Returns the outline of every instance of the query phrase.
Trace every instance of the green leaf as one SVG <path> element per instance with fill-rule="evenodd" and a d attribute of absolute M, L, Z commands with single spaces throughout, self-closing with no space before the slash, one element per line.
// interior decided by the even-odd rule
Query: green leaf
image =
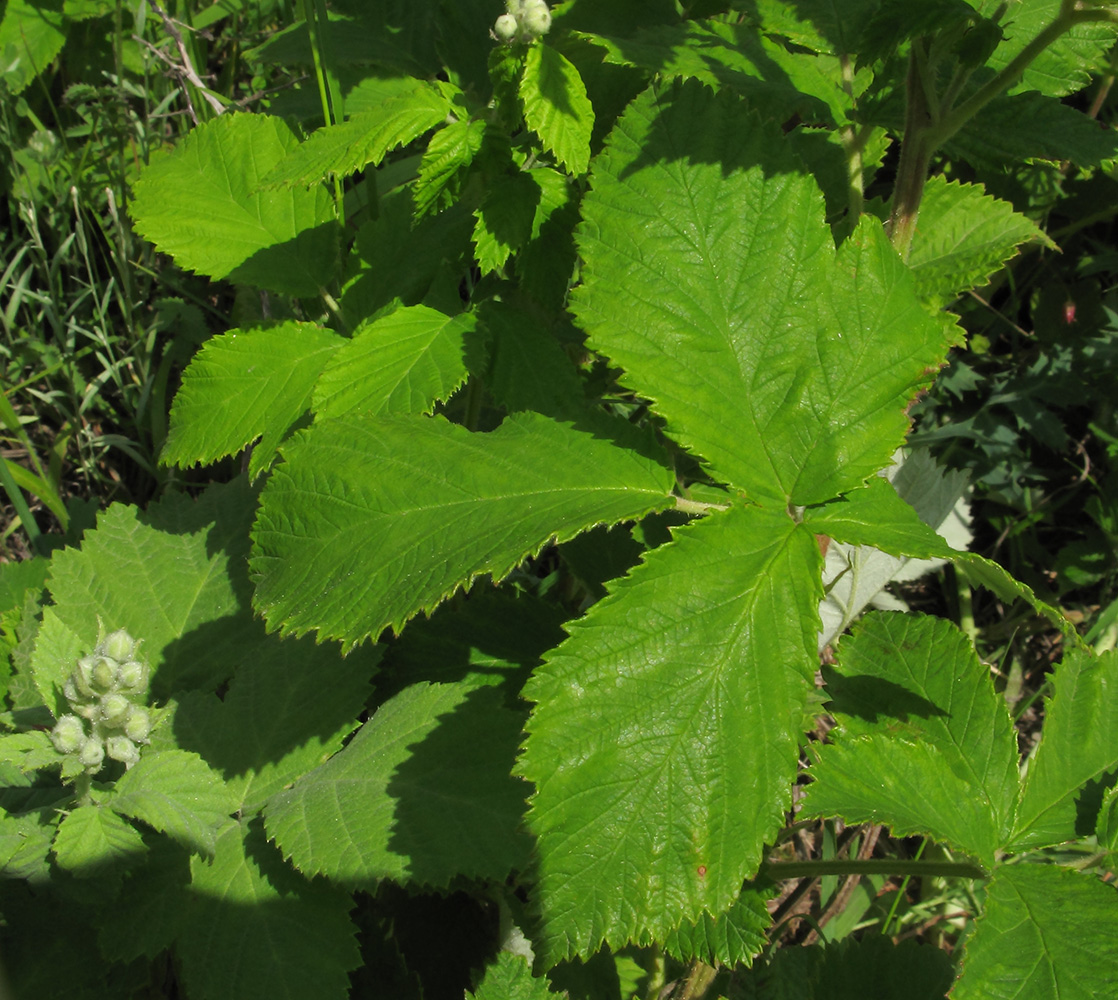
<path fill-rule="evenodd" d="M 944 539 L 920 519 L 914 508 L 899 496 L 891 483 L 884 478 L 874 477 L 864 488 L 852 491 L 840 499 L 804 511 L 804 523 L 817 533 L 826 535 L 843 543 L 874 546 L 893 555 L 923 558 L 949 558 L 957 554 Z"/>
<path fill-rule="evenodd" d="M 953 1000 L 1011 1000 L 1090 1000 L 1114 994 L 1113 945 L 1118 936 L 1118 894 L 1113 886 L 1086 875 L 1052 865 L 1001 865 L 986 888 L 986 905 L 966 943 L 961 974 L 952 991 Z"/>
<path fill-rule="evenodd" d="M 466 269 L 474 220 L 471 213 L 474 206 L 463 199 L 436 216 L 424 218 L 413 225 L 414 205 L 410 187 L 405 186 L 380 198 L 380 217 L 359 229 L 348 266 L 350 272 L 341 301 L 344 314 L 350 326 L 356 327 L 395 300 L 411 305 L 423 302 L 449 313 L 456 312 L 462 307 L 458 288 Z"/>
<path fill-rule="evenodd" d="M 348 971 L 357 967 L 361 960 L 354 926 L 347 915 L 353 904 L 350 895 L 322 882 L 308 882 L 289 869 L 254 824 L 246 830 L 231 822 L 220 835 L 213 864 L 194 858 L 191 863 L 192 881 L 185 924 L 175 943 L 189 996 L 198 1000 L 225 1000 L 232 996 L 276 1000 L 341 1000 L 349 995 Z"/>
<path fill-rule="evenodd" d="M 0 874 L 6 879 L 25 879 L 33 883 L 46 882 L 51 876 L 49 854 L 56 831 L 57 817 L 55 810 L 44 808 L 13 815 L 4 809 L 0 809 Z M 66 802 L 58 802 L 61 807 Z"/>
<path fill-rule="evenodd" d="M 503 685 L 515 699 L 530 670 L 539 664 L 544 653 L 566 637 L 561 625 L 568 616 L 562 608 L 530 594 L 499 591 L 475 593 L 460 605 L 445 603 L 429 618 L 415 619 L 386 651 L 382 672 L 377 677 L 378 697 L 394 694 L 418 680 L 445 683 L 459 682 L 467 686 Z"/>
<path fill-rule="evenodd" d="M 68 762 L 73 762 L 75 758 L 62 754 L 55 748 L 48 732 L 35 730 L 30 732 L 8 734 L 0 736 L 0 762 L 13 764 L 22 772 L 27 773 L 48 767 L 62 765 Z M 74 773 L 78 773 L 83 769 L 79 763 Z"/>
<path fill-rule="evenodd" d="M 476 249 L 476 256 L 483 275 L 502 268 L 509 256 L 527 242 L 531 234 L 533 223 L 541 198 L 541 189 L 531 176 L 536 171 L 522 171 L 515 174 L 499 177 L 490 186 L 482 205 L 475 213 L 477 221 L 473 237 Z"/>
<path fill-rule="evenodd" d="M 716 475 L 746 490 L 755 502 L 780 506 L 821 502 L 860 485 L 885 464 L 906 435 L 905 405 L 945 357 L 944 327 L 918 304 L 911 274 L 889 245 L 877 220 L 864 219 L 836 255 L 821 196 L 777 128 L 764 125 L 734 102 L 692 84 L 642 95 L 618 122 L 593 170 L 578 242 L 584 259 L 583 284 L 573 293 L 573 307 L 593 346 L 625 368 L 624 383 L 652 400 L 674 437 L 710 463 Z"/>
<path fill-rule="evenodd" d="M 832 744 L 820 747 L 804 803 L 804 816 L 841 816 L 849 822 L 872 822 L 889 824 L 898 835 L 928 834 L 991 864 L 1012 828 L 1018 786 L 1016 742 L 1008 713 L 966 636 L 945 620 L 887 612 L 868 615 L 838 647 L 839 665 L 825 675 L 833 714 L 840 724 Z"/>
<path fill-rule="evenodd" d="M 230 675 L 242 652 L 259 644 L 264 629 L 250 617 L 247 571 L 248 530 L 256 498 L 244 479 L 207 490 L 198 501 L 177 493 L 143 511 L 118 503 L 99 515 L 96 529 L 86 533 L 80 549 L 66 548 L 53 556 L 50 588 L 55 605 L 47 611 L 35 652 L 36 682 L 45 666 L 58 672 L 49 679 L 59 687 L 78 657 L 89 652 L 97 638 L 99 618 L 108 629 L 123 628 L 144 642 L 142 652 L 153 668 L 153 692 L 161 698 L 180 685 L 219 683 Z"/>
<path fill-rule="evenodd" d="M 344 740 L 359 724 L 358 717 L 370 692 L 368 679 L 379 658 L 379 649 L 363 649 L 342 660 L 334 646 L 317 646 L 309 640 L 283 640 L 273 635 L 262 641 L 258 652 L 238 670 L 222 700 L 211 694 L 189 693 L 181 698 L 173 721 L 178 746 L 201 754 L 210 766 L 221 771 L 240 815 L 252 815 L 272 795 L 340 750 Z"/>
<path fill-rule="evenodd" d="M 488 434 L 471 433 L 440 418 L 400 417 L 322 421 L 284 448 L 285 461 L 266 486 L 254 533 L 255 552 L 250 566 L 257 581 L 256 604 L 273 627 L 300 634 L 313 629 L 351 645 L 390 626 L 397 630 L 419 611 L 430 611 L 461 584 L 487 572 L 500 579 L 551 539 L 565 540 L 591 525 L 637 518 L 666 504 L 674 480 L 670 471 L 648 459 L 541 416 L 516 415 Z"/>
<path fill-rule="evenodd" d="M 213 857 L 218 832 L 238 806 L 236 798 L 204 761 L 195 754 L 179 750 L 144 751 L 139 762 L 117 781 L 112 797 L 107 800 L 108 806 L 118 813 L 140 820 L 168 835 L 188 849 L 209 858 Z"/>
<path fill-rule="evenodd" d="M 585 410 L 585 391 L 576 367 L 547 323 L 550 318 L 527 302 L 508 296 L 499 301 L 489 300 L 480 306 L 478 312 L 479 322 L 487 334 L 490 365 L 485 377 L 485 384 L 498 402 L 511 412 L 532 411 L 559 419 L 574 419 Z"/>
<path fill-rule="evenodd" d="M 483 978 L 474 992 L 467 995 L 474 1000 L 545 1000 L 557 996 L 550 989 L 546 978 L 533 978 L 529 961 L 522 956 L 501 950 L 495 962 L 487 967 Z"/>
<path fill-rule="evenodd" d="M 486 127 L 484 122 L 476 120 L 452 122 L 432 135 L 422 158 L 413 191 L 414 195 L 416 217 L 421 218 L 431 212 L 437 212 L 447 207 L 459 191 L 464 173 L 482 147 Z"/>
<path fill-rule="evenodd" d="M 316 419 L 362 414 L 430 413 L 437 402 L 445 401 L 465 380 L 467 347 L 476 322 L 472 315 L 465 314 L 452 317 L 422 304 L 397 310 L 357 329 L 351 339 L 331 358 L 314 388 L 313 403 Z"/>
<path fill-rule="evenodd" d="M 477 259 L 484 274 L 503 267 L 511 254 L 521 249 L 531 240 L 536 239 L 551 215 L 569 203 L 570 195 L 565 176 L 550 168 L 536 168 L 497 179 L 490 187 L 485 199 L 475 214 L 477 221 L 474 233 Z"/>
<path fill-rule="evenodd" d="M 823 947 L 778 948 L 768 963 L 755 965 L 749 973 L 737 973 L 736 979 L 742 986 L 741 997 L 762 1000 L 883 1000 L 943 1000 L 954 980 L 954 969 L 947 953 L 936 947 L 907 940 L 897 944 L 876 934 L 860 938 L 848 937 L 840 941 L 830 941 Z"/>
<path fill-rule="evenodd" d="M 564 55 L 542 42 L 536 42 L 528 50 L 519 89 L 527 125 L 540 139 L 544 147 L 572 174 L 580 175 L 586 172 L 590 156 L 590 140 L 594 123 L 594 113 L 578 70 Z"/>
<path fill-rule="evenodd" d="M 570 955 L 590 956 L 604 940 L 612 946 L 663 940 L 683 922 L 728 910 L 761 861 L 764 846 L 782 825 L 796 769 L 799 729 L 815 668 L 820 555 L 813 535 L 782 512 L 736 506 L 676 532 L 672 543 L 656 549 L 582 619 L 568 625 L 571 635 L 533 675 L 523 694 L 535 704 L 518 772 L 535 783 L 528 825 L 537 838 L 543 955 L 549 964 Z"/>
<path fill-rule="evenodd" d="M 385 703 L 343 751 L 270 801 L 265 811 L 268 834 L 299 869 L 308 875 L 321 874 L 344 885 L 364 885 L 383 878 L 444 887 L 457 875 L 503 882 L 510 872 L 527 864 L 529 844 L 519 828 L 527 787 L 509 775 L 521 730 L 522 715 L 505 707 L 500 691 L 463 684 L 432 685 L 415 683 Z"/>
<path fill-rule="evenodd" d="M 35 640 L 30 659 L 31 672 L 35 687 L 41 698 L 41 703 L 48 708 L 56 719 L 70 710 L 62 691 L 63 685 L 72 673 L 78 659 L 90 652 L 95 642 L 96 631 L 91 631 L 89 642 L 83 642 L 80 636 L 60 620 L 57 606 L 48 606 L 43 609 L 42 622 Z M 60 563 L 65 566 L 65 553 L 69 550 L 64 550 L 52 560 L 52 568 Z"/>
<path fill-rule="evenodd" d="M 908 263 L 915 273 L 918 295 L 937 307 L 945 305 L 962 292 L 985 284 L 1015 253 L 1020 244 L 1035 240 L 1055 249 L 1055 244 L 1028 218 L 1015 212 L 1010 204 L 986 195 L 983 186 L 948 182 L 941 174 L 928 179 L 920 206 L 920 223 L 912 241 Z"/>
<path fill-rule="evenodd" d="M 62 0 L 7 0 L 0 18 L 0 77 L 10 95 L 18 95 L 41 73 L 47 69 L 62 49 L 66 39 L 66 24 L 62 14 Z"/>
<path fill-rule="evenodd" d="M 82 805 L 71 811 L 62 819 L 53 843 L 53 852 L 60 867 L 70 871 L 80 879 L 100 875 L 105 869 L 120 865 L 134 866 L 147 848 L 140 833 L 111 809 L 99 804 Z"/>
<path fill-rule="evenodd" d="M 630 38 L 614 38 L 598 35 L 585 35 L 591 42 L 606 49 L 606 63 L 640 67 L 666 78 L 696 79 L 714 89 L 729 88 L 744 97 L 763 116 L 781 123 L 797 115 L 811 120 L 844 121 L 846 116 L 837 59 L 797 53 L 791 60 L 784 46 L 763 36 L 755 25 L 689 20 L 680 24 L 656 26 L 639 30 Z M 819 70 L 823 64 L 834 71 L 826 81 Z"/>
<path fill-rule="evenodd" d="M 957 553 L 954 557 L 955 566 L 971 584 L 985 587 L 1004 601 L 1011 603 L 1016 600 L 1024 600 L 1037 614 L 1046 619 L 1064 634 L 1066 639 L 1077 644 L 1081 641 L 1074 625 L 1060 609 L 1040 600 L 1029 586 L 1017 580 L 999 564 L 976 553 Z"/>
<path fill-rule="evenodd" d="M 1020 82 L 1012 88 L 1011 94 L 1033 90 L 1055 97 L 1062 97 L 1080 90 L 1090 83 L 1092 70 L 1102 68 L 1118 27 L 1104 22 L 1079 24 L 1041 52 L 1025 70 Z M 1061 0 L 1011 0 L 1007 5 L 1001 0 L 972 0 L 972 4 L 982 16 L 992 17 L 1000 10 L 1005 39 L 987 63 L 994 70 L 1003 69 L 1034 38 L 1058 16 L 1062 5 Z"/>
<path fill-rule="evenodd" d="M 765 947 L 772 921 L 766 902 L 775 894 L 771 891 L 761 892 L 747 886 L 727 912 L 714 916 L 704 912 L 695 923 L 686 923 L 669 933 L 663 945 L 664 951 L 681 962 L 687 963 L 697 959 L 709 965 L 750 966 L 754 959 Z"/>
<path fill-rule="evenodd" d="M 1053 693 L 1046 703 L 1042 741 L 1028 765 L 1011 848 L 1021 850 L 1046 846 L 1083 837 L 1094 831 L 1096 811 L 1081 808 L 1091 797 L 1086 793 L 1092 785 L 1104 782 L 1106 775 L 1118 768 L 1118 701 L 1113 694 L 1118 688 L 1118 651 L 1110 651 L 1096 657 L 1082 650 L 1070 650 L 1052 674 Z"/>
<path fill-rule="evenodd" d="M 169 432 L 160 462 L 182 466 L 208 463 L 237 452 L 261 438 L 250 459 L 249 474 L 253 479 L 271 464 L 280 441 L 308 410 L 315 381 L 333 354 L 347 342 L 335 334 L 309 323 L 288 322 L 269 328 L 231 331 L 207 341 L 188 366 L 172 407 Z"/>
<path fill-rule="evenodd" d="M 196 127 L 169 154 L 156 154 L 137 182 L 131 208 L 136 230 L 184 268 L 281 293 L 305 297 L 315 296 L 334 276 L 338 234 L 331 197 L 323 187 L 313 190 L 261 191 L 261 178 L 298 145 L 298 140 L 283 120 L 265 115 L 230 113 Z"/>
<path fill-rule="evenodd" d="M 452 109 L 451 103 L 436 85 L 425 84 L 384 101 L 376 110 L 358 113 L 341 124 L 325 126 L 316 131 L 264 177 L 262 183 L 269 187 L 298 185 L 308 187 L 317 185 L 331 175 L 342 177 L 379 163 L 390 150 L 412 141 L 444 121 Z"/>
<path fill-rule="evenodd" d="M 1081 166 L 1096 166 L 1118 154 L 1118 137 L 1082 112 L 1056 99 L 1029 92 L 999 99 L 986 106 L 949 142 L 947 148 L 952 154 L 1000 169 L 1034 158 L 1056 162 L 1067 160 Z"/>

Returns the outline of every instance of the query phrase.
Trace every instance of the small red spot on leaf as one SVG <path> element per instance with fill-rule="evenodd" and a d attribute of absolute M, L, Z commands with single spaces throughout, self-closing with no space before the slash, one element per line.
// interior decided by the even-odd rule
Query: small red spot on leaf
<path fill-rule="evenodd" d="M 705 865 L 699 865 L 697 869 L 697 873 L 701 879 L 706 876 L 707 868 Z"/>
<path fill-rule="evenodd" d="M 1072 325 L 1076 319 L 1076 303 L 1072 301 L 1067 301 L 1064 306 L 1064 320 L 1067 325 Z"/>

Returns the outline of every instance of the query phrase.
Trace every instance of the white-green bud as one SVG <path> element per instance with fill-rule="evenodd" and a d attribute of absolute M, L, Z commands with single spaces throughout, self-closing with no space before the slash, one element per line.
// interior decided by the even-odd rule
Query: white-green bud
<path fill-rule="evenodd" d="M 506 42 L 510 41 L 515 37 L 518 32 L 519 28 L 516 18 L 511 14 L 506 13 L 498 17 L 494 25 L 493 31 L 496 38 L 501 41 Z"/>
<path fill-rule="evenodd" d="M 130 660 L 120 665 L 117 675 L 120 688 L 127 691 L 137 691 L 143 688 L 147 682 L 147 670 L 145 664 L 134 660 Z"/>
<path fill-rule="evenodd" d="M 93 670 L 96 663 L 96 657 L 88 656 L 78 660 L 76 667 L 71 675 L 71 679 L 80 697 L 91 697 L 95 694 L 92 686 Z"/>
<path fill-rule="evenodd" d="M 74 715 L 63 715 L 58 720 L 51 734 L 52 741 L 59 753 L 68 754 L 80 751 L 86 741 L 85 729 L 81 719 Z"/>
<path fill-rule="evenodd" d="M 104 748 L 100 740 L 91 738 L 83 745 L 78 758 L 82 765 L 89 770 L 94 771 L 100 768 L 103 763 L 105 753 Z"/>
<path fill-rule="evenodd" d="M 101 652 L 121 663 L 130 659 L 134 654 L 136 643 L 125 629 L 119 629 L 105 637 L 100 646 Z"/>
<path fill-rule="evenodd" d="M 114 736 L 108 738 L 106 742 L 106 753 L 112 759 L 122 762 L 129 768 L 139 761 L 140 755 L 138 747 L 129 739 L 124 736 Z"/>
<path fill-rule="evenodd" d="M 90 682 L 94 689 L 102 693 L 110 691 L 116 683 L 118 666 L 115 661 L 104 656 L 97 656 L 90 674 Z"/>
<path fill-rule="evenodd" d="M 132 740 L 138 742 L 145 742 L 150 734 L 152 726 L 149 712 L 145 708 L 134 707 L 123 727 L 125 735 Z"/>
<path fill-rule="evenodd" d="M 536 37 L 541 36 L 547 32 L 551 25 L 551 14 L 544 0 L 527 0 L 523 5 L 523 12 L 520 18 L 520 24 L 525 31 Z"/>
<path fill-rule="evenodd" d="M 120 728 L 125 724 L 133 708 L 132 703 L 121 693 L 111 693 L 102 698 L 100 704 L 100 720 L 103 725 L 114 728 Z"/>
<path fill-rule="evenodd" d="M 74 713 L 92 721 L 97 720 L 100 716 L 101 708 L 100 703 L 96 701 L 85 703 L 71 703 L 71 707 Z"/>

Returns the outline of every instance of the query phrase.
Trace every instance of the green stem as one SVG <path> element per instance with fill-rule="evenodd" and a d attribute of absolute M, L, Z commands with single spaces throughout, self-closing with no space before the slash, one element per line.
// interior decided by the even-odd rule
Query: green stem
<path fill-rule="evenodd" d="M 907 102 L 904 135 L 891 213 L 887 228 L 891 241 L 903 259 L 907 259 L 915 231 L 926 178 L 933 154 L 983 108 L 1018 82 L 1030 64 L 1046 49 L 1073 27 L 1089 22 L 1118 20 L 1118 14 L 1109 9 L 1081 8 L 1076 0 L 1063 0 L 1059 14 L 1026 45 L 1010 63 L 960 105 L 944 109 L 934 91 L 934 64 L 917 40 L 912 46 L 906 83 Z"/>
<path fill-rule="evenodd" d="M 699 1000 L 707 993 L 717 974 L 717 969 L 697 959 L 692 964 L 686 979 L 681 981 L 671 995 L 671 1000 Z"/>
<path fill-rule="evenodd" d="M 869 859 L 863 860 L 837 859 L 787 862 L 767 862 L 762 865 L 759 876 L 772 881 L 779 881 L 796 878 L 832 875 L 906 875 L 930 877 L 986 878 L 990 875 L 982 866 L 973 862 L 903 859 Z"/>
<path fill-rule="evenodd" d="M 989 103 L 1019 82 L 1028 66 L 1046 49 L 1076 25 L 1097 21 L 1115 21 L 1114 11 L 1079 8 L 1075 0 L 1062 0 L 1060 14 L 1024 47 L 1012 61 L 962 104 L 945 114 L 934 131 L 935 146 L 939 147 Z"/>
<path fill-rule="evenodd" d="M 920 61 L 915 43 L 910 53 L 906 87 L 907 100 L 904 133 L 891 212 L 886 231 L 902 259 L 907 259 L 916 225 L 931 158 L 935 148 L 930 133 L 933 124 L 925 90 Z"/>
<path fill-rule="evenodd" d="M 309 40 L 325 125 L 335 124 L 335 116 L 326 75 L 325 61 L 323 57 L 325 41 L 323 37 L 326 30 L 325 20 L 320 31 L 313 0 L 302 0 L 303 15 L 308 31 Z M 344 220 L 344 200 L 340 179 L 335 175 L 333 179 L 336 210 L 339 220 Z"/>
<path fill-rule="evenodd" d="M 905 896 L 909 883 L 912 877 L 911 874 L 906 874 L 896 895 L 893 900 L 892 905 L 883 924 L 881 932 L 883 937 L 888 937 L 888 929 L 894 918 L 901 899 Z M 928 841 L 925 839 L 920 845 L 915 855 L 914 860 L 920 860 Z"/>

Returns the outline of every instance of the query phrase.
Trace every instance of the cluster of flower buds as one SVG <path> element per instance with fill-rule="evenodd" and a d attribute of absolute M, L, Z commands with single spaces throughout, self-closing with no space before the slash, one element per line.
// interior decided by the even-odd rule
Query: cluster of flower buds
<path fill-rule="evenodd" d="M 494 37 L 503 42 L 529 42 L 543 35 L 549 30 L 551 23 L 551 14 L 545 0 L 506 0 L 507 13 L 498 17 L 493 29 Z"/>
<path fill-rule="evenodd" d="M 81 658 L 62 688 L 73 713 L 59 718 L 51 734 L 52 741 L 59 752 L 76 756 L 87 772 L 93 774 L 101 769 L 106 757 L 123 762 L 128 769 L 140 759 L 139 744 L 147 742 L 152 726 L 151 714 L 144 705 L 149 677 L 149 667 L 138 658 L 138 644 L 125 630 L 120 629 L 101 639 L 91 654 Z"/>

